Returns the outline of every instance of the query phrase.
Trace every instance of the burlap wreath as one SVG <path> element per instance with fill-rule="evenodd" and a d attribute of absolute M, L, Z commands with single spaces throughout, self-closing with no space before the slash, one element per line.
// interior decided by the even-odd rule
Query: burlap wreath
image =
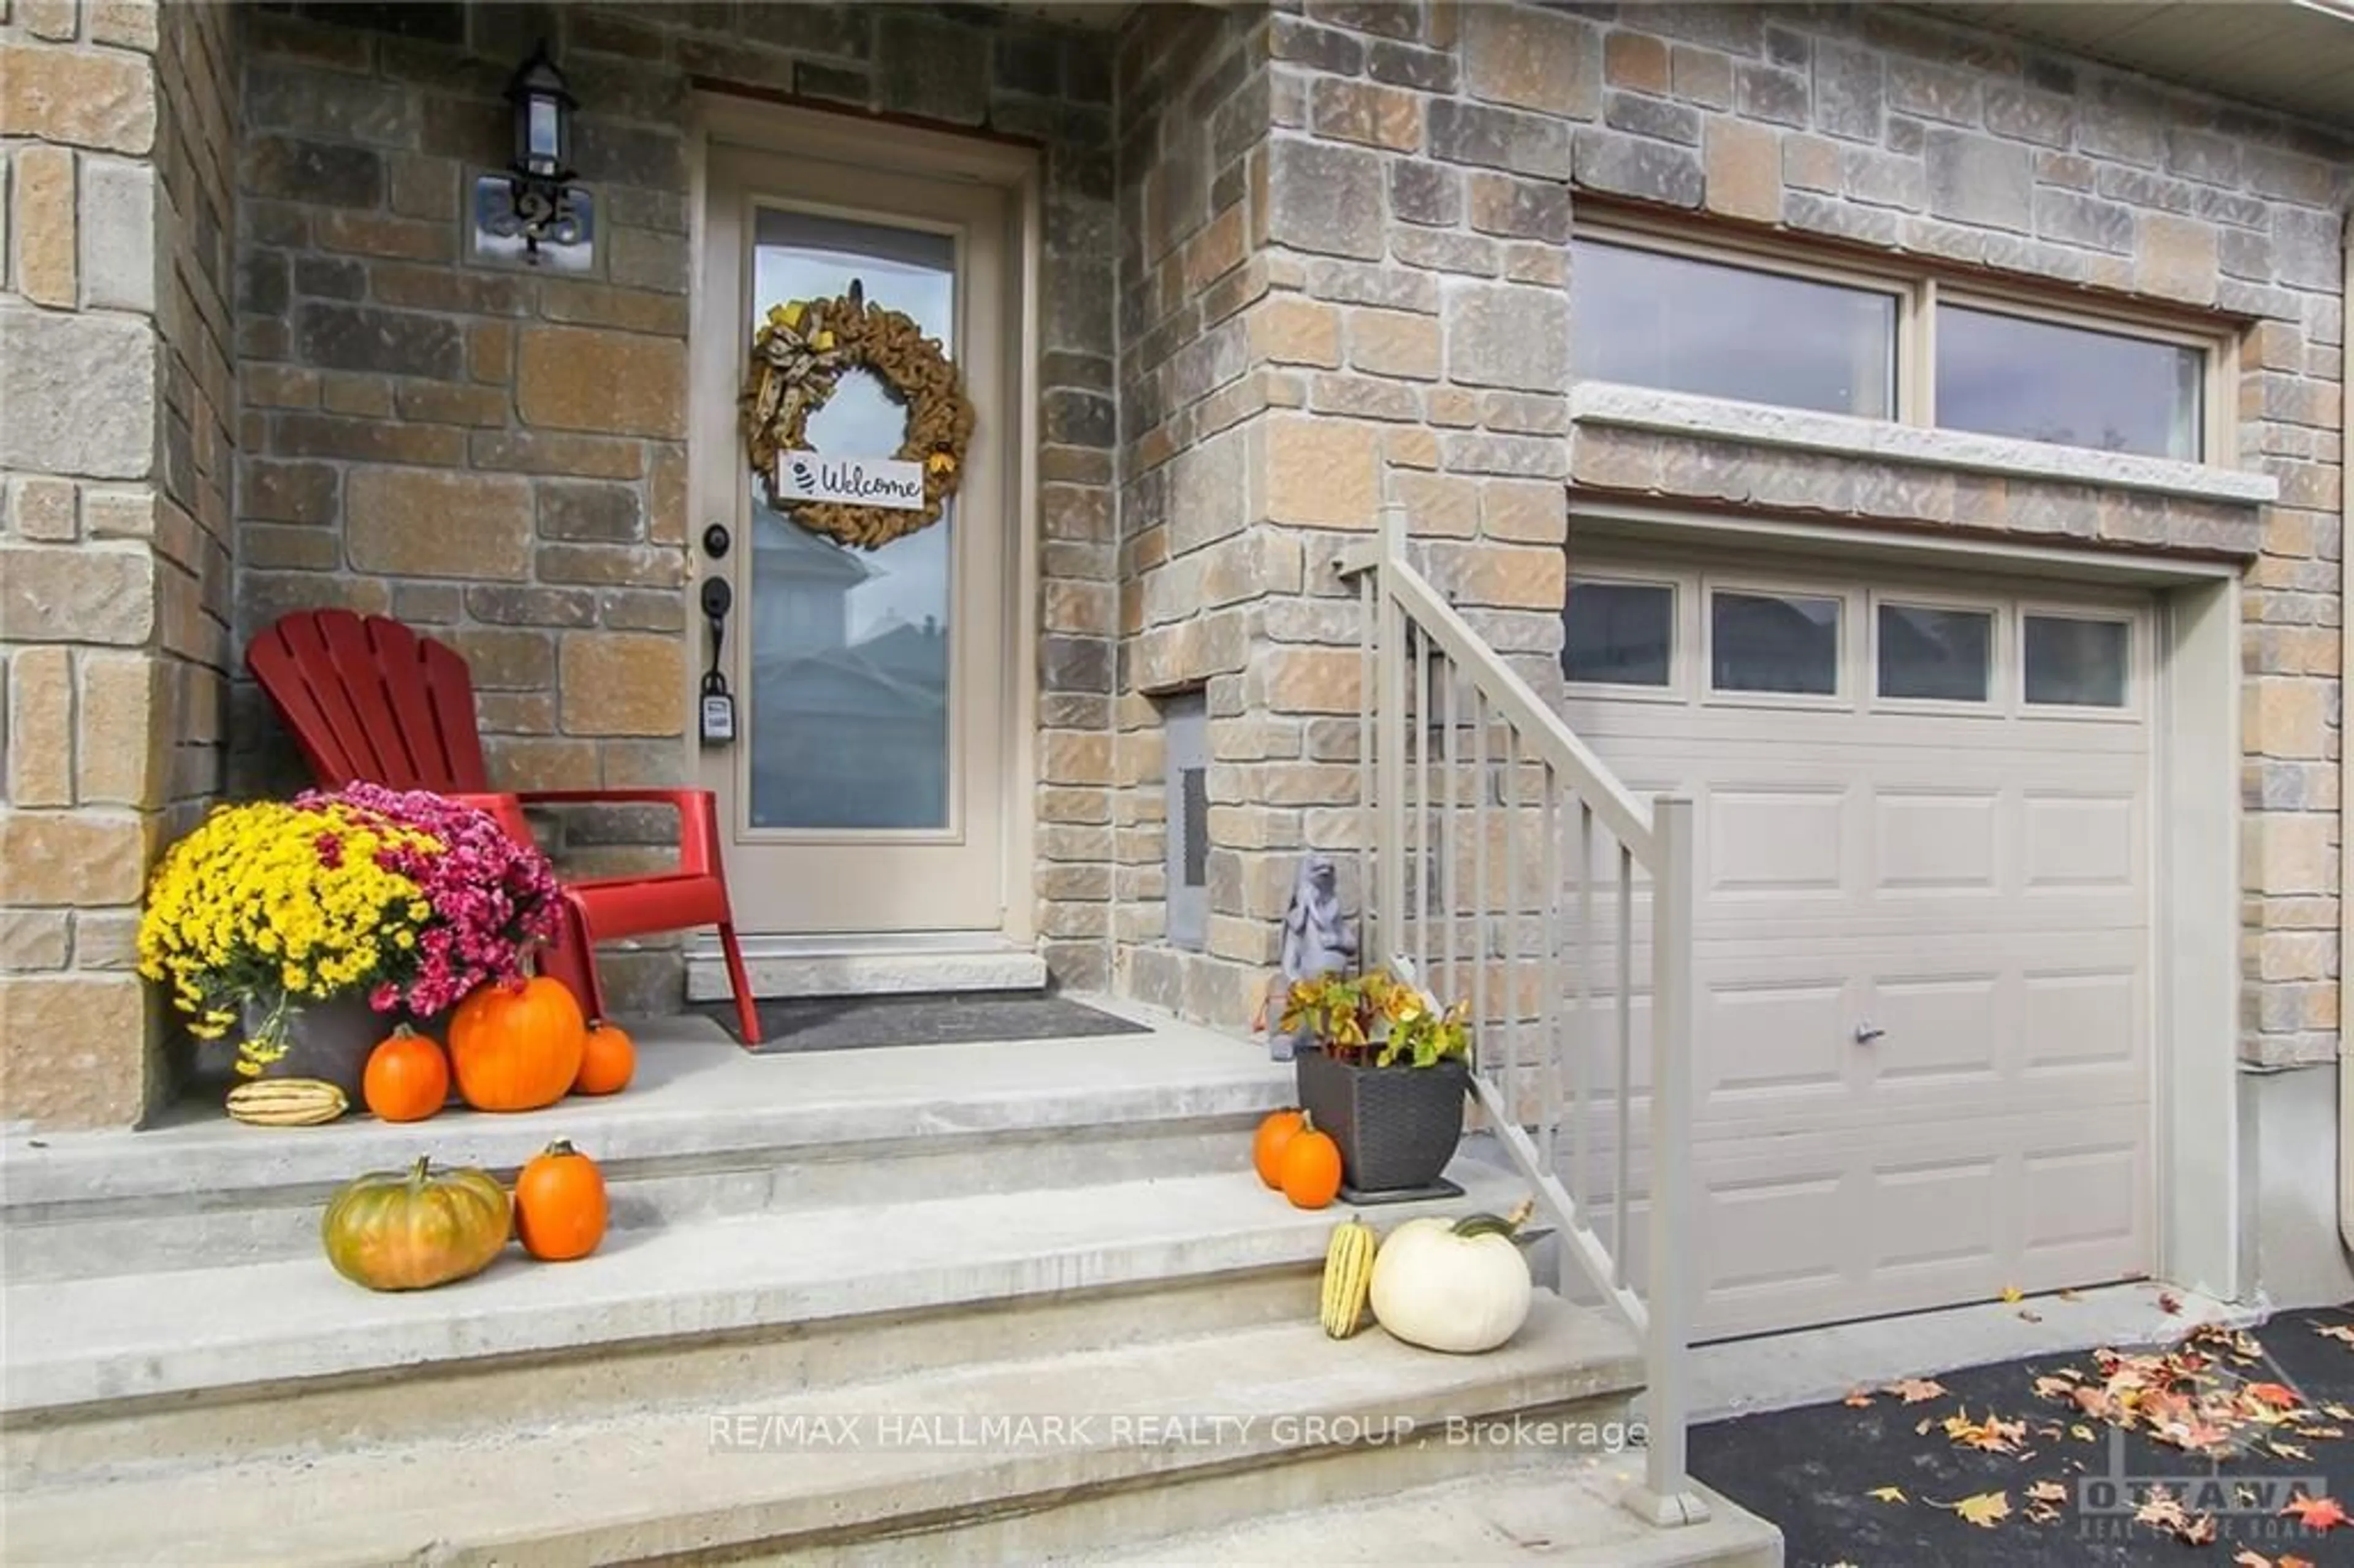
<path fill-rule="evenodd" d="M 855 281 L 847 294 L 822 301 L 799 301 L 772 308 L 756 335 L 741 399 L 742 419 L 750 466 L 767 486 L 770 503 L 809 529 L 848 546 L 872 550 L 932 524 L 959 487 L 974 421 L 974 411 L 938 340 L 927 337 L 910 316 L 869 303 Z M 923 464 L 925 503 L 920 510 L 801 501 L 781 502 L 775 493 L 776 459 L 780 451 L 805 450 L 807 418 L 831 397 L 843 373 L 861 367 L 875 375 L 907 414 L 904 438 L 895 458 Z"/>

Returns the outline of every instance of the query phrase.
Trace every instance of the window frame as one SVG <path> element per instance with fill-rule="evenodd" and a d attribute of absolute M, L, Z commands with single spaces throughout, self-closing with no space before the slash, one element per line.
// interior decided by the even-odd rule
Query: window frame
<path fill-rule="evenodd" d="M 1668 680 L 1662 684 L 1642 684 L 1571 679 L 1564 665 L 1562 677 L 1564 692 L 1571 695 L 1605 697 L 1614 700 L 1683 704 L 1690 698 L 1691 634 L 1687 626 L 1688 599 L 1691 598 L 1675 579 L 1614 568 L 1580 569 L 1574 566 L 1565 573 L 1564 618 L 1578 584 L 1652 588 L 1666 591 L 1670 597 Z"/>
<path fill-rule="evenodd" d="M 1862 702 L 1871 672 L 1861 666 L 1855 624 L 1860 589 L 1852 586 L 1828 586 L 1796 576 L 1734 569 L 1700 574 L 1695 584 L 1700 637 L 1694 651 L 1694 699 L 1703 705 L 1829 711 L 1856 711 Z M 1839 606 L 1832 626 L 1835 632 L 1834 688 L 1830 693 L 1755 690 L 1720 686 L 1715 678 L 1714 605 L 1720 593 L 1754 598 L 1827 600 Z"/>
<path fill-rule="evenodd" d="M 1981 275 L 1938 270 L 1927 264 L 1829 254 L 1801 244 L 1755 236 L 1697 231 L 1688 221 L 1616 210 L 1577 221 L 1571 240 L 1605 244 L 1892 295 L 1896 299 L 1893 412 L 1885 422 L 1935 429 L 1936 321 L 1942 304 L 2193 349 L 2202 354 L 2198 456 L 2187 459 L 2133 454 L 2149 460 L 2228 469 L 2237 465 L 2237 394 L 2243 329 L 2231 323 L 2122 300 L 2055 298 L 2028 279 L 2015 289 Z M 2035 443 L 2069 450 L 2097 450 L 2062 443 Z"/>
<path fill-rule="evenodd" d="M 2010 619 L 2002 601 L 1959 592 L 1950 594 L 1906 588 L 1886 589 L 1875 585 L 1867 590 L 1863 609 L 1868 643 L 1863 652 L 1866 709 L 1874 712 L 1998 720 L 2013 716 L 2017 704 L 2013 692 Z M 1985 615 L 1988 620 L 1987 695 L 1979 700 L 1893 696 L 1880 689 L 1881 611 L 1883 607 L 1920 609 Z"/>
<path fill-rule="evenodd" d="M 2150 618 L 2133 608 L 2073 599 L 2021 597 L 2015 604 L 2010 638 L 2014 665 L 2014 698 L 2020 718 L 2032 722 L 2115 724 L 2139 722 L 2147 708 L 2152 676 Z M 2027 638 L 2029 622 L 2035 619 L 2073 620 L 2123 625 L 2126 636 L 2125 703 L 2115 706 L 2031 702 L 2028 697 Z"/>

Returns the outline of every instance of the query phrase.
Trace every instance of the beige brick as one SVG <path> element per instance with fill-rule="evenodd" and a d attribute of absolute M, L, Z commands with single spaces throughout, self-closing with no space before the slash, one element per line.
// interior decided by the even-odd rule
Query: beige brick
<path fill-rule="evenodd" d="M 69 651 L 61 647 L 31 647 L 16 650 L 7 662 L 7 800 L 15 807 L 66 806 L 73 803 L 73 705 L 71 663 Z"/>
<path fill-rule="evenodd" d="M 685 436 L 685 348 L 680 341 L 567 327 L 529 327 L 522 334 L 517 400 L 525 422 L 537 427 L 681 440 Z"/>
<path fill-rule="evenodd" d="M 600 784 L 599 745 L 590 739 L 530 738 L 493 736 L 485 738 L 486 763 L 493 781 L 500 789 L 516 790 L 595 788 Z"/>
<path fill-rule="evenodd" d="M 2217 296 L 2219 278 L 2218 242 L 2215 229 L 2206 223 L 2163 214 L 2145 213 L 2139 218 L 2134 270 L 2134 286 L 2141 291 L 2201 304 L 2212 303 Z"/>
<path fill-rule="evenodd" d="M 70 41 L 79 32 L 78 7 L 74 0 L 16 0 L 16 17 L 28 31 L 40 37 L 55 41 Z"/>
<path fill-rule="evenodd" d="M 138 959 L 136 937 L 141 917 L 136 910 L 81 911 L 72 916 L 74 968 L 80 970 L 135 969 Z"/>
<path fill-rule="evenodd" d="M 1436 470 L 1441 466 L 1441 446 L 1437 433 L 1427 429 L 1414 427 L 1384 431 L 1383 444 L 1385 460 L 1394 467 L 1422 470 Z"/>
<path fill-rule="evenodd" d="M 314 219 L 316 240 L 321 249 L 342 253 L 406 260 L 447 262 L 454 258 L 455 236 L 453 225 L 398 217 L 376 213 L 348 210 L 329 210 L 319 213 Z"/>
<path fill-rule="evenodd" d="M 16 156 L 16 279 L 20 292 L 38 304 L 71 309 L 78 303 L 76 207 L 74 154 L 62 147 L 33 146 L 21 149 Z"/>
<path fill-rule="evenodd" d="M 16 479 L 9 488 L 9 527 L 19 538 L 51 543 L 69 542 L 77 536 L 78 488 L 71 481 L 40 476 L 27 476 Z"/>
<path fill-rule="evenodd" d="M 664 635 L 599 632 L 567 633 L 561 644 L 559 684 L 560 721 L 567 733 L 577 736 L 673 736 L 684 733 L 687 699 L 684 644 L 680 639 Z"/>
<path fill-rule="evenodd" d="M 655 545 L 684 545 L 689 530 L 686 450 L 676 446 L 661 449 L 654 453 L 652 467 L 649 495 L 648 539 Z"/>
<path fill-rule="evenodd" d="M 2255 875 L 2252 892 L 2271 895 L 2321 895 L 2334 892 L 2338 885 L 2338 853 L 2331 838 L 2336 817 L 2316 813 L 2270 813 L 2243 819 L 2243 833 L 2248 851 L 2246 863 Z"/>
<path fill-rule="evenodd" d="M 1189 292 L 1198 293 L 1243 262 L 1247 252 L 1246 213 L 1242 204 L 1226 207 L 1186 244 L 1179 270 Z"/>
<path fill-rule="evenodd" d="M 533 491 L 528 482 L 510 476 L 425 471 L 384 468 L 352 469 L 346 480 L 345 531 L 352 567 L 361 572 L 413 576 L 521 580 L 528 575 L 533 533 Z"/>
<path fill-rule="evenodd" d="M 22 136 L 58 143 L 142 154 L 153 149 L 156 122 L 156 98 L 151 60 L 138 56 L 103 51 L 75 51 L 39 44 L 0 42 L 0 136 Z"/>
<path fill-rule="evenodd" d="M 1532 544 L 1559 544 L 1566 539 L 1567 494 L 1564 486 L 1553 482 L 1490 479 L 1480 482 L 1482 533 L 1492 538 Z"/>
<path fill-rule="evenodd" d="M 0 1118 L 46 1129 L 130 1128 L 143 1117 L 151 1082 L 158 1078 L 145 983 L 132 974 L 86 975 L 12 976 L 0 980 L 0 1034 L 11 1046 L 0 1054 Z"/>
<path fill-rule="evenodd" d="M 1787 185 L 1821 192 L 1840 192 L 1842 183 L 1842 158 L 1839 143 L 1825 137 L 1788 132 L 1781 135 L 1782 175 Z"/>
<path fill-rule="evenodd" d="M 158 42 L 159 0 L 90 0 L 88 12 L 90 38 L 96 42 L 150 51 L 155 49 Z"/>
<path fill-rule="evenodd" d="M 1110 785 L 1113 781 L 1111 736 L 1108 734 L 1070 731 L 1048 731 L 1040 747 L 1040 779 L 1053 785 Z"/>
<path fill-rule="evenodd" d="M 1642 32 L 1615 31 L 1606 38 L 1604 75 L 1609 85 L 1658 94 L 1668 93 L 1670 83 L 1669 47 L 1658 37 Z"/>
<path fill-rule="evenodd" d="M 320 405 L 322 387 L 319 371 L 267 363 L 252 363 L 241 366 L 239 387 L 242 399 L 248 406 L 300 408 L 314 408 Z"/>
<path fill-rule="evenodd" d="M 389 381 L 382 376 L 328 372 L 321 381 L 321 403 L 329 413 L 376 419 L 390 419 L 394 410 L 392 389 Z"/>
<path fill-rule="evenodd" d="M 1339 309 L 1287 293 L 1266 298 L 1252 309 L 1248 320 L 1250 348 L 1255 359 L 1275 363 L 1306 365 L 1332 369 L 1341 363 L 1341 319 Z"/>
<path fill-rule="evenodd" d="M 1595 27 L 1583 20 L 1517 5 L 1481 4 L 1461 13 L 1466 84 L 1473 95 L 1489 101 L 1580 119 L 1593 119 L 1599 109 L 1602 52 Z"/>
<path fill-rule="evenodd" d="M 1359 707 L 1362 655 L 1357 649 L 1281 648 L 1255 662 L 1252 673 L 1260 683 L 1266 707 L 1280 713 L 1357 714 Z"/>
<path fill-rule="evenodd" d="M 1710 211 L 1757 222 L 1777 222 L 1782 213 L 1781 154 L 1778 133 L 1766 127 L 1728 119 L 1713 119 L 1707 127 L 1705 205 Z"/>
<path fill-rule="evenodd" d="M 1267 431 L 1267 491 L 1268 517 L 1274 522 L 1315 526 L 1369 530 L 1376 524 L 1381 466 L 1377 433 L 1373 427 L 1326 418 L 1286 416 L 1271 417 Z"/>
<path fill-rule="evenodd" d="M 61 969 L 66 966 L 69 951 L 70 916 L 63 911 L 34 910 L 0 911 L 0 972 L 16 973 Z"/>
<path fill-rule="evenodd" d="M 153 538 L 156 532 L 154 519 L 158 501 L 152 491 L 93 489 L 84 494 L 82 502 L 83 521 L 92 538 Z"/>
<path fill-rule="evenodd" d="M 166 694 L 167 669 L 160 661 L 144 653 L 90 653 L 81 660 L 77 754 L 77 787 L 82 801 L 153 809 L 164 804 L 169 793 L 171 753 L 176 726 Z"/>
<path fill-rule="evenodd" d="M 1566 557 L 1563 550 L 1482 544 L 1471 546 L 1433 546 L 1426 565 L 1433 582 L 1460 604 L 1498 608 L 1559 610 L 1566 601 Z"/>
<path fill-rule="evenodd" d="M 1321 76 L 1315 80 L 1311 101 L 1312 124 L 1319 135 L 1403 152 L 1420 150 L 1425 128 L 1421 98 L 1415 93 L 1343 78 Z"/>
<path fill-rule="evenodd" d="M 83 546 L 9 546 L 0 549 L 0 638 L 23 642 L 144 643 L 155 628 L 155 558 L 150 550 Z"/>
<path fill-rule="evenodd" d="M 508 422 L 511 400 L 505 389 L 427 381 L 408 381 L 399 386 L 396 400 L 400 418 L 410 420 L 493 428 L 502 427 Z"/>
<path fill-rule="evenodd" d="M 16 906 L 92 907 L 136 904 L 143 890 L 147 835 L 141 820 L 133 815 L 90 810 L 47 811 L 12 810 L 0 813 L 0 899 Z"/>
<path fill-rule="evenodd" d="M 1433 535 L 1469 538 L 1477 533 L 1479 521 L 1479 496 L 1478 482 L 1464 477 L 1416 472 L 1400 472 L 1392 481 L 1396 498 L 1406 509 L 1413 535 Z"/>
<path fill-rule="evenodd" d="M 1438 377 L 1441 355 L 1440 326 L 1436 318 L 1411 313 L 1367 307 L 1351 310 L 1346 320 L 1350 366 L 1370 374 L 1428 380 Z"/>
<path fill-rule="evenodd" d="M 475 380 L 487 383 L 504 384 L 511 380 L 515 330 L 512 323 L 479 323 L 468 330 L 468 371 Z"/>
<path fill-rule="evenodd" d="M 2244 748 L 2251 753 L 2276 758 L 2319 758 L 2327 755 L 2332 732 L 2327 702 L 2328 689 L 2321 683 L 2299 678 L 2269 678 L 2252 682 L 2247 697 L 2243 730 Z"/>

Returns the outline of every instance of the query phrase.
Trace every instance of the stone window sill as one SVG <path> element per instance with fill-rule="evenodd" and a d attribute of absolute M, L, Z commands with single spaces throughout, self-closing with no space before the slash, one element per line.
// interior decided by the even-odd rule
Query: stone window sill
<path fill-rule="evenodd" d="M 1571 390 L 1571 416 L 1580 426 L 1606 427 L 2025 479 L 2141 492 L 2205 502 L 2255 506 L 2276 501 L 2279 482 L 2271 475 L 2165 460 L 1595 382 L 1585 382 Z"/>

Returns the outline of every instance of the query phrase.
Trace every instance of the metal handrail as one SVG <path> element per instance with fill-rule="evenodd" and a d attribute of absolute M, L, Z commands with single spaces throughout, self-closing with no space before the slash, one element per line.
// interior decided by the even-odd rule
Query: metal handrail
<path fill-rule="evenodd" d="M 1663 795 L 1646 808 L 1412 563 L 1404 509 L 1386 506 L 1375 541 L 1342 556 L 1339 569 L 1359 584 L 1361 611 L 1360 802 L 1368 821 L 1359 847 L 1366 960 L 1394 965 L 1427 987 L 1439 978 L 1470 1006 L 1480 1036 L 1472 1090 L 1506 1155 L 1532 1184 L 1580 1271 L 1644 1344 L 1649 1433 L 1644 1477 L 1627 1504 L 1655 1524 L 1695 1523 L 1708 1515 L 1687 1470 L 1693 812 L 1689 799 Z M 1637 874 L 1649 881 L 1649 1200 L 1646 1278 L 1629 1279 Z M 1599 1000 L 1610 1002 L 1616 1075 L 1605 1091 L 1614 1116 L 1608 1240 L 1586 1181 L 1597 1100 L 1582 1030 L 1591 1033 Z M 1605 941 L 1596 941 L 1597 832 L 1615 872 L 1615 916 Z M 1542 836 L 1533 912 L 1519 839 L 1532 819 Z M 1504 887 L 1491 888 L 1491 795 L 1501 795 Z M 1534 980 L 1536 1050 L 1523 1083 L 1524 979 Z M 1472 868 L 1467 931 L 1458 927 L 1462 860 Z M 1574 861 L 1563 865 L 1560 821 L 1575 810 Z M 1597 993 L 1595 958 L 1603 947 L 1617 962 Z M 1438 789 L 1433 789 L 1433 729 L 1442 736 Z M 1497 929 L 1505 932 L 1500 966 L 1492 963 Z M 1574 998 L 1577 1030 L 1564 1026 L 1564 1009 Z M 1575 930 L 1574 979 L 1563 972 Z M 1500 968 L 1500 996 L 1491 996 L 1490 969 Z M 1573 927 L 1564 888 L 1576 891 Z M 1535 917 L 1535 951 L 1523 928 Z M 1532 773 L 1537 800 L 1523 800 Z"/>

